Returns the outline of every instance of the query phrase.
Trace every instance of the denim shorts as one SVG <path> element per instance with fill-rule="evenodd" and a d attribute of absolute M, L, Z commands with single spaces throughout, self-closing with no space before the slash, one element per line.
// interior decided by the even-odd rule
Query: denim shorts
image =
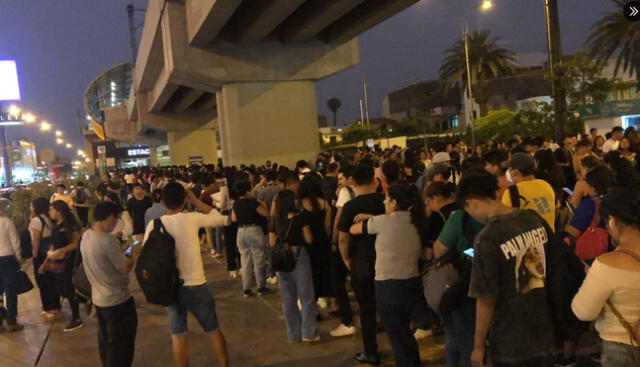
<path fill-rule="evenodd" d="M 171 335 L 178 336 L 187 334 L 187 311 L 191 312 L 205 332 L 209 333 L 215 331 L 219 328 L 219 324 L 216 312 L 214 300 L 210 291 L 206 283 L 205 284 L 196 286 L 181 286 L 177 302 L 170 306 L 166 307 L 169 318 Z"/>

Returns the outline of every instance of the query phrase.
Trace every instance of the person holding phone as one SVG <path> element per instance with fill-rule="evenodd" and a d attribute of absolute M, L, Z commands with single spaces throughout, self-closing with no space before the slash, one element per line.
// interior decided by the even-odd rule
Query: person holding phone
<path fill-rule="evenodd" d="M 92 290 L 92 301 L 95 306 L 98 320 L 98 344 L 100 357 L 103 367 L 126 367 L 132 365 L 135 348 L 135 340 L 137 329 L 137 314 L 134 300 L 129 289 L 129 274 L 133 268 L 141 248 L 140 241 L 135 241 L 124 254 L 121 250 L 119 240 L 111 234 L 117 224 L 121 210 L 118 205 L 110 202 L 99 202 L 94 209 L 95 224 L 92 229 L 87 230 L 84 234 L 80 245 L 84 268 Z"/>

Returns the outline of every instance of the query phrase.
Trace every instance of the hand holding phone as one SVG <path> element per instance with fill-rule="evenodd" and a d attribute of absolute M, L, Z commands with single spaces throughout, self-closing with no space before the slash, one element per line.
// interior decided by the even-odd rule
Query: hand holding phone
<path fill-rule="evenodd" d="M 135 241 L 133 241 L 131 245 L 124 251 L 125 255 L 130 256 L 132 255 L 133 249 L 135 247 L 139 245 L 140 245 L 141 241 L 137 240 Z"/>
<path fill-rule="evenodd" d="M 470 248 L 466 250 L 463 253 L 470 258 L 474 258 L 474 248 Z"/>

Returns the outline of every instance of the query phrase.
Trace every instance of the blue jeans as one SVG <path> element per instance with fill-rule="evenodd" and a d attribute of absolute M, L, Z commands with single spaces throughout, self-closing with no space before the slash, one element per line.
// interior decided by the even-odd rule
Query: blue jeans
<path fill-rule="evenodd" d="M 419 352 L 417 344 L 410 327 L 411 320 L 413 311 L 420 295 L 421 283 L 421 278 L 416 277 L 403 280 L 387 280 L 375 282 L 375 295 L 377 308 L 383 323 L 384 328 L 390 340 L 394 355 L 397 367 L 418 367 L 421 365 Z"/>
<path fill-rule="evenodd" d="M 255 277 L 258 290 L 266 287 L 266 267 L 265 240 L 263 231 L 260 226 L 251 226 L 249 227 L 239 227 L 237 237 L 237 246 L 240 254 L 242 267 L 242 283 L 244 291 L 251 290 L 252 278 L 255 274 Z"/>
<path fill-rule="evenodd" d="M 311 339 L 315 338 L 317 334 L 316 325 L 316 310 L 315 299 L 310 258 L 306 250 L 301 248 L 297 259 L 296 266 L 293 271 L 289 273 L 281 272 L 276 272 L 279 285 L 284 317 L 289 341 L 296 342 L 302 339 Z M 300 299 L 302 309 L 298 309 L 297 300 Z"/>
<path fill-rule="evenodd" d="M 638 361 L 634 361 L 633 353 L 640 354 L 637 347 L 632 347 L 631 345 L 607 341 L 603 341 L 602 348 L 601 363 L 602 367 L 631 367 L 638 366 Z"/>
<path fill-rule="evenodd" d="M 7 321 L 14 324 L 17 320 L 17 303 L 18 299 L 17 294 L 17 274 L 20 268 L 16 258 L 14 255 L 0 257 L 0 279 L 1 285 L 0 289 L 4 289 L 4 298 L 7 311 Z"/>
<path fill-rule="evenodd" d="M 195 317 L 205 332 L 209 333 L 215 331 L 219 328 L 219 324 L 215 307 L 215 303 L 211 293 L 206 283 L 198 286 L 181 286 L 179 291 L 178 300 L 176 303 L 166 308 L 169 317 L 171 334 L 175 336 L 185 335 L 187 332 L 187 311 L 191 312 Z"/>
<path fill-rule="evenodd" d="M 443 324 L 446 339 L 445 346 L 445 355 L 448 367 L 471 367 L 471 355 L 474 344 L 475 322 L 475 303 L 473 299 L 466 298 L 459 309 L 452 311 L 441 319 Z"/>
<path fill-rule="evenodd" d="M 215 229 L 214 227 L 215 234 L 214 232 L 215 240 L 214 239 L 215 246 L 215 251 L 220 254 L 222 254 L 224 250 L 224 244 L 223 239 L 224 227 L 216 227 Z"/>

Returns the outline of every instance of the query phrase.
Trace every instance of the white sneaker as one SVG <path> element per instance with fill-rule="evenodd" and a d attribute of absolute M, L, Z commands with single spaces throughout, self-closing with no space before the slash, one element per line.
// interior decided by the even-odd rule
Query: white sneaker
<path fill-rule="evenodd" d="M 229 276 L 231 279 L 235 279 L 238 278 L 239 274 L 239 271 L 237 270 L 233 270 L 235 271 L 231 271 L 229 272 Z"/>
<path fill-rule="evenodd" d="M 417 329 L 414 334 L 414 338 L 417 340 L 421 340 L 431 336 L 433 335 L 431 330 Z"/>
<path fill-rule="evenodd" d="M 353 326 L 347 326 L 343 324 L 340 324 L 337 328 L 331 331 L 330 330 L 330 335 L 334 337 L 340 337 L 347 336 L 355 334 L 356 328 Z"/>
<path fill-rule="evenodd" d="M 268 284 L 272 285 L 276 285 L 278 284 L 277 277 L 273 276 L 275 277 L 270 277 L 266 280 Z"/>
<path fill-rule="evenodd" d="M 322 297 L 318 299 L 317 304 L 318 308 L 323 309 L 327 308 L 328 307 L 328 303 L 326 298 L 324 297 Z"/>
<path fill-rule="evenodd" d="M 312 343 L 320 341 L 320 336 L 318 333 L 314 338 L 310 339 L 303 338 L 302 341 L 306 343 Z"/>

